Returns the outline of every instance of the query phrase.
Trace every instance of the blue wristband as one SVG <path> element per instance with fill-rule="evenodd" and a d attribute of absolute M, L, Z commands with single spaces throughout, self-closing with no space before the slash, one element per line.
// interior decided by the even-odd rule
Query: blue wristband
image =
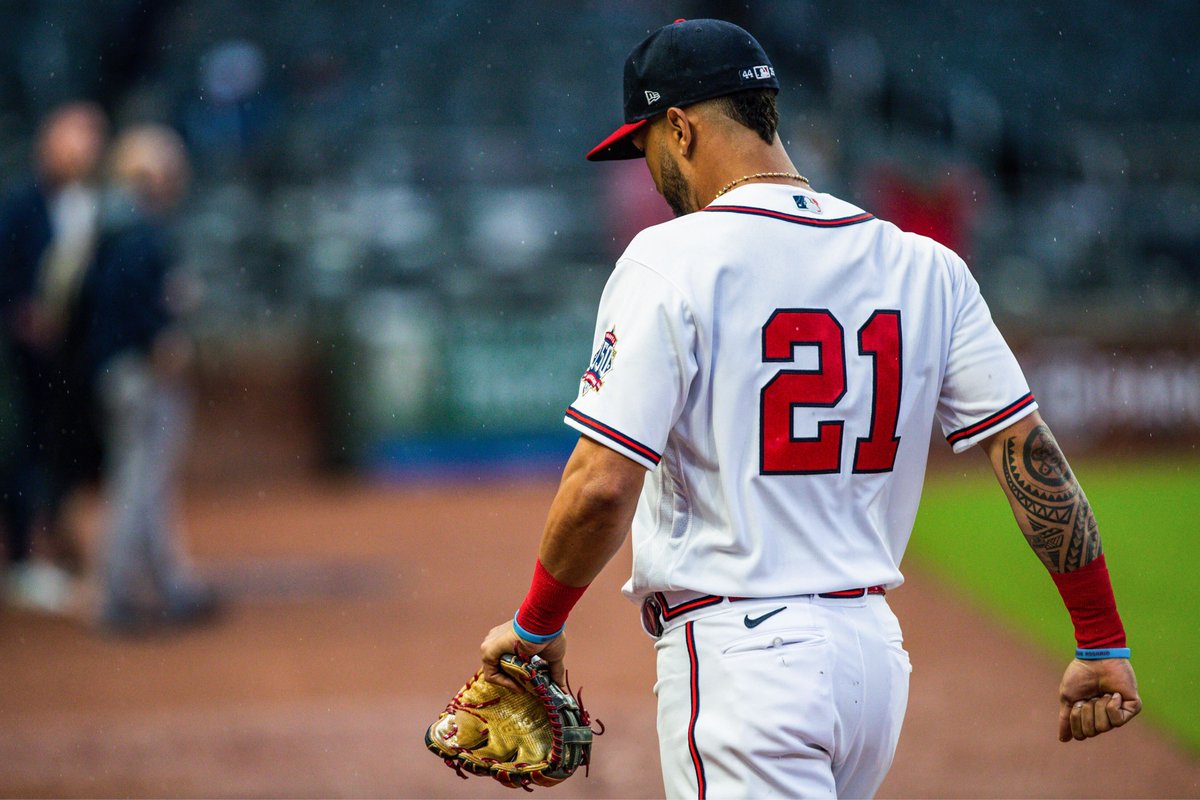
<path fill-rule="evenodd" d="M 1077 648 L 1075 652 L 1075 658 L 1083 660 L 1095 660 L 1115 658 L 1123 658 L 1127 659 L 1131 657 L 1131 650 L 1127 647 L 1122 648 Z"/>
<path fill-rule="evenodd" d="M 519 638 L 531 644 L 544 644 L 558 637 L 565 629 L 565 625 L 557 631 L 553 633 L 544 635 L 535 634 L 523 629 L 517 621 L 519 611 L 514 613 L 513 622 L 513 627 Z"/>

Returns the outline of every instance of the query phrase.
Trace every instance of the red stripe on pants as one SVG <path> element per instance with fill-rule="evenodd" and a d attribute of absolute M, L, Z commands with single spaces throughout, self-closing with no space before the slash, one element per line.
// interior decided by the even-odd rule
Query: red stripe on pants
<path fill-rule="evenodd" d="M 703 800 L 706 796 L 706 783 L 703 763 L 695 739 L 695 730 L 699 712 L 700 704 L 698 678 L 698 662 L 693 627 L 694 621 L 685 624 L 685 636 L 690 665 L 690 680 L 691 714 L 688 730 L 688 744 L 691 757 L 696 773 L 698 789 L 698 799 Z"/>

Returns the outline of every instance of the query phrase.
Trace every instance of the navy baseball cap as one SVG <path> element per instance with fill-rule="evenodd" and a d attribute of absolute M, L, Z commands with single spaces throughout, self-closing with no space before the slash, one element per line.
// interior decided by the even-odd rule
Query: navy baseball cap
<path fill-rule="evenodd" d="M 653 118 L 673 106 L 682 107 L 709 99 L 751 89 L 780 89 L 774 69 L 762 48 L 752 35 L 737 25 L 716 19 L 678 20 L 652 33 L 629 54 L 624 67 L 624 124 L 586 154 L 589 161 L 618 160 L 640 158 L 643 154 L 631 142 L 631 135 Z"/>

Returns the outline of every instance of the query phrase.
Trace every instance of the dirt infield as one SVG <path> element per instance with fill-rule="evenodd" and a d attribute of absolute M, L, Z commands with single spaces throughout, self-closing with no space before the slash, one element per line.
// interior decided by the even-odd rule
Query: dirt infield
<path fill-rule="evenodd" d="M 0 615 L 0 792 L 5 796 L 194 796 L 513 797 L 512 792 L 479 777 L 463 782 L 422 748 L 422 730 L 475 665 L 476 645 L 486 629 L 504 617 L 523 593 L 553 485 L 541 482 L 396 488 L 302 484 L 195 494 L 187 506 L 188 533 L 199 564 L 234 598 L 228 617 L 206 630 L 129 642 L 104 639 L 77 623 L 6 611 Z M 1195 797 L 1200 795 L 1200 761 L 1176 748 L 1143 721 L 1093 742 L 1061 744 L 1055 740 L 1055 692 L 1061 666 L 1029 651 L 1009 633 L 969 610 L 912 568 L 907 585 L 891 595 L 915 663 L 909 712 L 894 768 L 880 797 Z M 583 687 L 588 707 L 609 729 L 597 742 L 592 772 L 550 792 L 556 797 L 661 797 L 654 729 L 652 648 L 638 627 L 636 610 L 617 594 L 628 563 L 628 550 L 597 582 L 572 619 L 572 682 Z M 96 508 L 85 503 L 80 516 L 86 531 L 96 530 Z"/>

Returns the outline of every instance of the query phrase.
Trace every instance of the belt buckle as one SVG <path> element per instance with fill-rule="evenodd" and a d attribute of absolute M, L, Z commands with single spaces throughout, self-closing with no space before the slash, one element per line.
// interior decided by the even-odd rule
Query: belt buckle
<path fill-rule="evenodd" d="M 643 600 L 641 611 L 641 622 L 646 633 L 655 638 L 661 637 L 664 630 L 662 618 L 662 607 L 655 595 L 650 595 Z"/>

